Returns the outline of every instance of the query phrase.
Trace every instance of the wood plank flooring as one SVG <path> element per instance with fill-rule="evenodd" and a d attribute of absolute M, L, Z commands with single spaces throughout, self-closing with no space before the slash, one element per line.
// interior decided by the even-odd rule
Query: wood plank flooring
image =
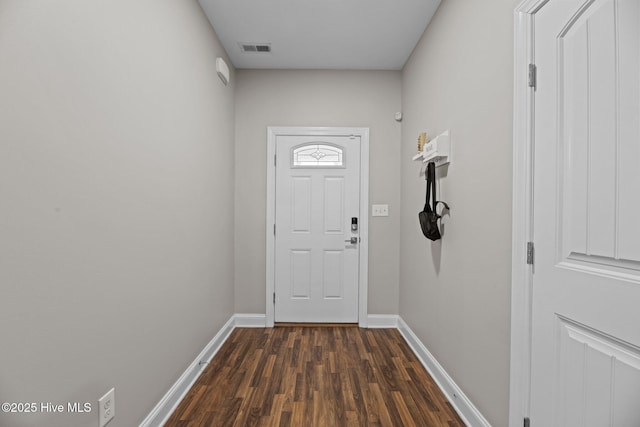
<path fill-rule="evenodd" d="M 306 327 L 288 326 L 264 329 L 235 329 L 165 425 L 169 427 L 255 426 L 294 427 L 382 426 L 421 427 L 441 426 L 456 427 L 465 426 L 396 329 L 363 329 L 356 327 Z"/>

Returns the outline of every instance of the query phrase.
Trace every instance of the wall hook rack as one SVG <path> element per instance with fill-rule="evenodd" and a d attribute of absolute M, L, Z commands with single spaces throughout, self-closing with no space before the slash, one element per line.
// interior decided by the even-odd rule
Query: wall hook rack
<path fill-rule="evenodd" d="M 427 163 L 433 161 L 437 167 L 451 163 L 451 149 L 450 132 L 448 130 L 433 138 L 428 142 L 424 144 L 422 151 L 413 156 L 413 160 L 422 160 L 423 163 Z"/>

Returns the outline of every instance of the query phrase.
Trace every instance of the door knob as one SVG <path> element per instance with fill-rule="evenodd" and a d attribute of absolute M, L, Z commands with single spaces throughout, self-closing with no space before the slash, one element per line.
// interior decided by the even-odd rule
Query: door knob
<path fill-rule="evenodd" d="M 354 245 L 358 243 L 358 237 L 352 237 L 349 239 L 344 241 L 349 243 L 353 245 Z"/>

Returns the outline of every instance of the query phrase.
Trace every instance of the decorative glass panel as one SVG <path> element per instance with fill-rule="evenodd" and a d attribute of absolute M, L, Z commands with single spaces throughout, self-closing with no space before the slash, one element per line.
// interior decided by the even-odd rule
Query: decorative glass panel
<path fill-rule="evenodd" d="M 292 162 L 294 167 L 307 167 L 311 166 L 322 167 L 343 167 L 344 163 L 343 150 L 338 147 L 330 145 L 313 143 L 300 146 L 294 149 L 292 155 Z"/>

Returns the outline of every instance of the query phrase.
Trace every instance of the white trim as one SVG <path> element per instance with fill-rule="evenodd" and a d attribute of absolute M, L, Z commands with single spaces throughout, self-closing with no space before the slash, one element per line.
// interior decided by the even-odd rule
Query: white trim
<path fill-rule="evenodd" d="M 515 11 L 516 15 L 520 14 L 521 16 L 528 15 L 530 16 L 524 18 L 527 19 L 531 17 L 538 12 L 540 8 L 551 0 L 524 0 L 516 7 Z M 534 45 L 531 43 L 531 47 Z M 530 40 L 533 41 L 533 39 Z"/>
<path fill-rule="evenodd" d="M 414 333 L 404 321 L 401 317 L 398 317 L 398 329 L 414 353 L 426 369 L 466 425 L 473 426 L 492 427 L 489 423 L 467 397 Z"/>
<path fill-rule="evenodd" d="M 367 316 L 368 328 L 394 328 L 394 329 L 398 327 L 398 315 L 390 315 L 380 314 L 376 315 L 372 314 Z"/>
<path fill-rule="evenodd" d="M 534 89 L 529 87 L 528 82 L 529 64 L 535 64 L 534 45 L 534 15 L 549 0 L 524 0 L 514 11 L 514 63 L 513 156 L 512 255 L 511 315 L 511 335 L 509 425 L 513 427 L 521 426 L 524 418 L 529 416 L 530 400 L 531 347 L 532 269 L 526 262 L 526 246 L 528 241 L 533 241 L 533 169 Z"/>
<path fill-rule="evenodd" d="M 234 321 L 235 327 L 240 328 L 266 328 L 266 315 L 262 314 L 245 314 L 239 313 L 234 315 Z"/>
<path fill-rule="evenodd" d="M 235 327 L 236 319 L 233 315 L 209 343 L 205 347 L 149 414 L 138 427 L 151 427 L 162 426 L 168 419 L 189 391 L 206 366 L 211 360 L 227 339 Z"/>
<path fill-rule="evenodd" d="M 360 247 L 359 284 L 359 326 L 363 328 L 368 327 L 368 262 L 369 240 L 369 137 L 369 128 L 356 128 L 352 130 L 355 135 L 360 134 L 361 140 L 361 149 L 360 158 L 361 166 L 360 189 Z"/>
<path fill-rule="evenodd" d="M 352 135 L 360 136 L 360 174 L 360 240 L 359 281 L 358 322 L 360 327 L 367 327 L 368 323 L 367 314 L 368 292 L 368 258 L 369 176 L 369 128 L 335 127 L 267 127 L 267 160 L 266 241 L 266 318 L 265 325 L 271 328 L 274 324 L 274 316 L 273 295 L 275 287 L 274 279 L 275 269 L 275 241 L 273 230 L 275 219 L 275 168 L 274 159 L 276 151 L 276 136 L 281 135 L 303 135 L 336 136 Z"/>
<path fill-rule="evenodd" d="M 276 145 L 275 147 L 276 132 L 275 128 L 267 127 L 267 172 L 266 181 L 267 185 L 266 216 L 266 281 L 265 292 L 266 300 L 265 321 L 267 327 L 274 327 L 274 317 L 275 267 L 275 238 L 274 234 L 275 220 L 275 190 L 276 186 L 275 173 L 275 165 Z"/>

